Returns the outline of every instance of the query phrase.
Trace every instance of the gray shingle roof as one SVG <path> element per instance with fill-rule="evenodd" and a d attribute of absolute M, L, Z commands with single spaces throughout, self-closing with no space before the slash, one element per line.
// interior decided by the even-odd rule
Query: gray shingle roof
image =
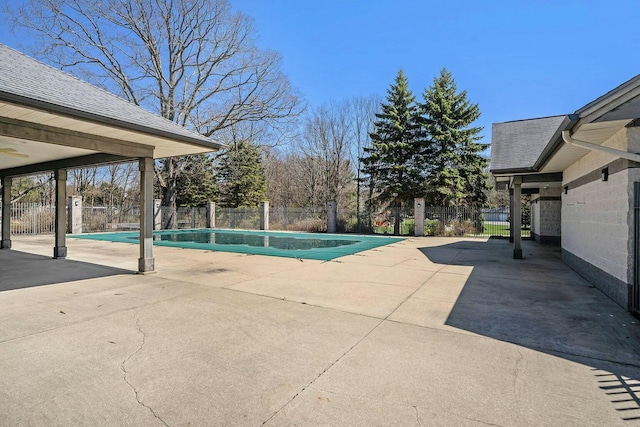
<path fill-rule="evenodd" d="M 101 123 L 138 131 L 215 149 L 220 148 L 220 144 L 124 100 L 108 92 L 36 60 L 5 45 L 0 44 L 0 100 L 16 102 L 94 121 Z"/>
<path fill-rule="evenodd" d="M 534 165 L 558 129 L 568 116 L 562 115 L 549 117 L 501 123 L 493 123 L 492 128 L 492 145 L 491 164 L 490 168 L 492 172 L 508 171 L 513 172 L 520 171 L 524 172 L 533 170 Z"/>

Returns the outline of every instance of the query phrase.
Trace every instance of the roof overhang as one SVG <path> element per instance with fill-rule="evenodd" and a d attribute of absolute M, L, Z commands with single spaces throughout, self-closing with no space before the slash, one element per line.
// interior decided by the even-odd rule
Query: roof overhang
<path fill-rule="evenodd" d="M 565 143 L 562 136 L 562 131 L 569 131 L 573 139 L 588 142 L 592 144 L 601 145 L 624 128 L 634 124 L 635 120 L 640 119 L 640 76 L 636 76 L 568 116 L 559 126 L 533 166 L 528 168 L 491 170 L 497 182 L 507 182 L 511 176 L 522 176 L 542 174 L 546 175 L 560 173 L 591 151 L 591 150 Z"/>
<path fill-rule="evenodd" d="M 208 144 L 203 141 L 175 135 L 166 135 L 159 131 L 138 128 L 120 123 L 109 123 L 105 120 L 57 110 L 54 105 L 49 108 L 6 101 L 0 92 L 0 147 L 14 150 L 15 155 L 0 155 L 0 175 L 7 175 L 1 171 L 41 163 L 50 164 L 56 160 L 105 154 L 131 159 L 146 157 L 160 158 L 205 153 L 219 149 L 223 145 L 212 142 Z"/>
<path fill-rule="evenodd" d="M 203 153 L 217 150 L 225 146 L 125 100 L 113 94 L 27 56 L 0 43 L 0 160 L 0 177 L 24 171 L 45 171 L 65 165 L 89 166 L 88 161 L 108 162 L 118 159 L 162 158 Z"/>

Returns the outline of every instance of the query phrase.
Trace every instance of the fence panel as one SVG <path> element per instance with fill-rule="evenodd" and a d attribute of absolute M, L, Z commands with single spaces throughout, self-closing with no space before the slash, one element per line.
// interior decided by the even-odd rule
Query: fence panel
<path fill-rule="evenodd" d="M 181 229 L 196 228 L 205 228 L 207 224 L 207 211 L 206 207 L 178 207 L 177 210 L 177 228 Z"/>
<path fill-rule="evenodd" d="M 409 205 L 396 207 L 390 206 L 383 210 L 370 213 L 364 222 L 369 225 L 369 231 L 375 234 L 394 234 L 394 226 L 396 215 L 399 215 L 399 235 L 409 236 L 414 234 L 415 227 L 414 212 L 413 206 L 407 206 Z"/>
<path fill-rule="evenodd" d="M 11 205 L 11 233 L 16 235 L 25 234 L 53 234 L 55 227 L 55 206 L 46 205 L 42 205 L 35 203 L 26 203 L 18 202 Z"/>
<path fill-rule="evenodd" d="M 139 209 L 121 209 L 116 207 L 94 206 L 83 206 L 82 219 L 82 226 L 83 232 L 102 232 L 139 230 L 140 218 L 140 214 Z"/>
<path fill-rule="evenodd" d="M 260 227 L 260 214 L 259 209 L 255 208 L 252 209 L 248 208 L 216 208 L 216 228 L 258 230 Z"/>
<path fill-rule="evenodd" d="M 425 207 L 425 236 L 463 236 L 472 237 L 509 236 L 509 208 L 503 208 L 436 207 Z M 55 229 L 55 206 L 18 202 L 11 205 L 11 233 L 16 235 L 25 234 L 53 234 Z M 314 208 L 269 208 L 270 230 L 280 230 L 314 232 L 326 232 L 327 222 L 326 209 Z M 134 230 L 139 229 L 140 214 L 138 209 L 123 210 L 109 207 L 85 207 L 83 209 L 83 232 L 96 232 Z M 259 230 L 260 209 L 234 208 L 216 208 L 216 226 L 220 228 Z M 361 233 L 392 234 L 396 209 L 390 208 L 383 211 L 361 215 Z M 207 208 L 178 208 L 177 217 L 178 228 L 205 228 L 207 221 Z M 357 232 L 357 222 L 355 212 L 343 209 L 338 209 L 338 232 Z M 413 235 L 415 227 L 413 206 L 399 208 L 400 222 L 400 235 Z M 530 238 L 530 227 L 523 214 L 522 238 Z"/>
<path fill-rule="evenodd" d="M 293 231 L 316 232 L 326 232 L 327 228 L 327 214 L 326 209 L 312 208 L 274 208 L 270 207 L 269 212 L 269 228 L 272 230 Z"/>

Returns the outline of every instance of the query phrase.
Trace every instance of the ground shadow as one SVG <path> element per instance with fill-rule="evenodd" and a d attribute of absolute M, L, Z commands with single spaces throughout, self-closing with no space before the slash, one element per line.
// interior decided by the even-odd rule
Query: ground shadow
<path fill-rule="evenodd" d="M 472 271 L 449 314 L 445 324 L 467 331 L 519 345 L 577 362 L 591 367 L 601 390 L 609 396 L 611 402 L 624 420 L 640 420 L 640 322 L 585 280 L 562 263 L 559 249 L 540 245 L 534 242 L 523 242 L 524 260 L 513 260 L 512 247 L 507 240 L 490 240 L 488 241 L 466 241 L 419 249 L 432 262 L 453 266 L 471 266 Z"/>
<path fill-rule="evenodd" d="M 64 259 L 53 259 L 49 257 L 13 250 L 0 250 L 0 292 L 10 290 L 26 288 L 95 278 L 126 274 L 135 274 L 131 271 L 102 265 Z"/>

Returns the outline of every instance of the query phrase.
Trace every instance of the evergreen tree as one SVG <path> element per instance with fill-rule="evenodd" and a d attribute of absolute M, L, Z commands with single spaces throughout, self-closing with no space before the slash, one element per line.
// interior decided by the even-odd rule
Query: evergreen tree
<path fill-rule="evenodd" d="M 486 204 L 489 185 L 485 170 L 489 162 L 480 153 L 488 148 L 488 144 L 479 143 L 482 128 L 470 126 L 480 115 L 479 106 L 468 101 L 466 91 L 458 92 L 455 81 L 448 70 L 442 69 L 439 76 L 435 78 L 433 85 L 423 92 L 424 103 L 420 104 L 421 121 L 429 141 L 426 157 L 427 190 L 425 195 L 427 203 L 439 206 L 464 205 L 482 206 Z"/>
<path fill-rule="evenodd" d="M 241 140 L 237 142 L 222 155 L 218 172 L 218 180 L 220 184 L 220 201 L 223 206 L 232 208 L 243 207 L 257 207 L 261 201 L 265 200 L 267 184 L 265 171 L 260 150 L 255 144 Z"/>
<path fill-rule="evenodd" d="M 215 177 L 215 173 L 213 157 L 208 154 L 185 156 L 183 164 L 184 169 L 180 174 L 177 183 L 177 206 L 197 207 L 201 206 L 210 201 L 215 201 L 218 196 L 218 189 Z"/>
<path fill-rule="evenodd" d="M 381 112 L 377 114 L 374 124 L 374 131 L 370 134 L 371 146 L 364 148 L 364 155 L 361 160 L 363 165 L 362 171 L 366 175 L 365 180 L 369 187 L 371 195 L 377 193 L 376 201 L 382 205 L 388 203 L 395 205 L 405 202 L 410 203 L 417 194 L 422 194 L 422 181 L 421 177 L 422 163 L 422 140 L 420 132 L 418 110 L 414 97 L 408 86 L 408 82 L 404 73 L 401 69 L 387 92 L 386 103 L 381 104 Z"/>

